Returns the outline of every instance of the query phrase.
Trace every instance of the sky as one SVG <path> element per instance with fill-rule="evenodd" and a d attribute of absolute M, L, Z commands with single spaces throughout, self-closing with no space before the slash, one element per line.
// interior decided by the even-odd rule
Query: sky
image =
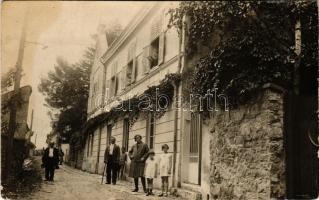
<path fill-rule="evenodd" d="M 30 127 L 31 117 L 31 111 L 34 111 L 33 126 L 34 136 L 30 139 L 35 142 L 38 149 L 46 146 L 46 135 L 51 132 L 50 119 L 48 115 L 49 108 L 45 107 L 44 96 L 37 90 L 41 79 L 47 77 L 48 72 L 54 68 L 57 57 L 62 57 L 70 63 L 76 62 L 81 59 L 85 49 L 90 46 L 94 46 L 94 41 L 91 36 L 96 33 L 99 24 L 109 25 L 115 22 L 121 24 L 124 28 L 133 17 L 146 3 L 142 2 L 122 2 L 82 1 L 78 2 L 74 1 L 7 1 L 2 3 L 1 8 L 1 73 L 5 73 L 10 68 L 15 66 L 23 21 L 27 22 L 25 50 L 23 62 L 23 74 L 21 86 L 28 85 L 32 86 L 32 93 L 30 99 L 28 123 Z"/>

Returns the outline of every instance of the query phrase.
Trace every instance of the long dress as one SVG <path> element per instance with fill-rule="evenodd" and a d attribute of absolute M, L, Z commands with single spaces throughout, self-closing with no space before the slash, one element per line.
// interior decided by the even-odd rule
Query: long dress
<path fill-rule="evenodd" d="M 159 162 L 159 167 L 160 175 L 161 177 L 170 176 L 171 172 L 172 162 L 172 155 L 168 153 L 164 153 L 160 155 Z"/>
<path fill-rule="evenodd" d="M 141 142 L 141 143 L 133 145 L 130 151 L 129 152 L 129 156 L 131 160 L 129 175 L 129 177 L 136 178 L 145 176 L 144 175 L 144 173 L 145 163 L 149 149 L 147 144 Z"/>

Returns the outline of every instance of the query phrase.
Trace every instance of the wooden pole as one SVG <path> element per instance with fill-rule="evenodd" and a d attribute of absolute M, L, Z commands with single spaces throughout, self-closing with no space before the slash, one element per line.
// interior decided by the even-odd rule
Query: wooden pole
<path fill-rule="evenodd" d="M 16 116 L 18 103 L 20 96 L 20 88 L 21 76 L 25 44 L 26 32 L 27 20 L 27 16 L 28 10 L 26 10 L 26 15 L 24 18 L 24 22 L 22 28 L 17 60 L 16 65 L 15 64 L 16 70 L 14 80 L 14 88 L 13 93 L 11 99 L 10 111 L 9 126 L 7 141 L 5 172 L 3 175 L 4 180 L 7 180 L 8 178 L 11 174 L 13 155 L 13 142 L 14 136 L 16 129 Z"/>

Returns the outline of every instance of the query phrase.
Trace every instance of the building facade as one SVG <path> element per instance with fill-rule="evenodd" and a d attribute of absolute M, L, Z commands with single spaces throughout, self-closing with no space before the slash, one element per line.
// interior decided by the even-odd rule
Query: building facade
<path fill-rule="evenodd" d="M 84 143 L 82 169 L 89 172 L 102 174 L 104 167 L 104 152 L 111 136 L 116 138 L 117 144 L 129 151 L 134 142 L 134 136 L 139 134 L 148 145 L 157 155 L 161 155 L 161 147 L 164 143 L 169 145 L 169 151 L 173 156 L 173 167 L 170 185 L 178 190 L 180 195 L 192 199 L 260 199 L 281 198 L 288 197 L 290 184 L 288 179 L 295 179 L 296 175 L 290 160 L 294 157 L 289 149 L 293 147 L 294 137 L 287 138 L 293 125 L 297 124 L 301 126 L 302 120 L 297 119 L 292 123 L 290 117 L 286 91 L 272 84 L 265 85 L 252 102 L 230 111 L 226 108 L 216 108 L 209 119 L 204 119 L 198 112 L 194 112 L 183 100 L 183 92 L 188 86 L 186 79 L 182 80 L 177 84 L 173 84 L 174 92 L 171 104 L 163 115 L 157 118 L 150 114 L 146 117 L 140 117 L 131 125 L 128 116 L 102 118 L 104 115 L 124 101 L 143 94 L 151 87 L 160 85 L 167 75 L 174 74 L 182 74 L 192 67 L 201 56 L 208 52 L 207 47 L 199 47 L 195 55 L 190 58 L 185 55 L 186 32 L 188 19 L 184 18 L 186 26 L 179 30 L 167 27 L 169 20 L 168 10 L 179 5 L 169 2 L 162 3 L 150 3 L 135 16 L 122 33 L 112 44 L 107 44 L 104 27 L 100 27 L 97 39 L 96 54 L 95 60 L 91 74 L 87 125 L 84 131 L 86 135 Z M 310 169 L 304 185 L 310 185 L 315 188 L 315 178 L 310 178 L 314 174 L 316 158 L 314 156 L 317 150 L 309 144 L 309 151 L 304 151 L 303 155 L 308 155 L 306 165 Z M 212 35 L 210 48 L 214 48 L 219 40 L 217 36 Z M 307 109 L 299 109 L 305 114 L 318 109 L 314 106 Z M 160 181 L 156 178 L 155 186 L 159 187 Z M 303 136 L 304 142 L 309 142 L 307 137 Z M 128 171 L 130 160 L 127 164 Z"/>
<path fill-rule="evenodd" d="M 133 18 L 120 37 L 112 44 L 109 47 L 105 53 L 97 52 L 96 57 L 91 76 L 91 84 L 90 95 L 88 103 L 88 121 L 95 118 L 111 109 L 119 102 L 142 94 L 146 90 L 150 87 L 159 85 L 166 75 L 173 74 L 180 74 L 182 69 L 183 51 L 183 41 L 179 36 L 176 28 L 168 28 L 169 17 L 167 14 L 168 10 L 176 5 L 176 3 L 154 3 L 146 7 Z M 133 138 L 137 134 L 142 135 L 144 142 L 159 155 L 162 153 L 161 147 L 164 143 L 169 145 L 169 153 L 173 154 L 173 173 L 170 183 L 173 187 L 180 187 L 185 184 L 195 185 L 195 188 L 200 192 L 203 188 L 209 189 L 208 182 L 204 188 L 205 182 L 205 177 L 208 177 L 208 173 L 204 175 L 205 170 L 200 169 L 206 167 L 199 163 L 201 148 L 199 137 L 200 125 L 200 118 L 188 116 L 187 123 L 192 123 L 192 136 L 192 143 L 189 138 L 183 142 L 182 130 L 181 126 L 185 124 L 181 121 L 182 112 L 175 107 L 180 107 L 180 101 L 179 101 L 182 84 L 178 84 L 174 89 L 174 97 L 169 107 L 163 116 L 158 119 L 151 115 L 146 118 L 140 117 L 130 126 L 128 119 L 124 117 L 115 121 L 111 119 L 103 122 L 91 130 L 86 138 L 84 150 L 84 155 L 82 169 L 94 173 L 102 173 L 104 166 L 104 152 L 111 136 L 115 137 L 119 145 L 128 151 L 135 142 Z M 184 157 L 180 154 L 184 148 L 188 152 Z M 160 184 L 160 180 L 156 180 L 158 187 Z"/>

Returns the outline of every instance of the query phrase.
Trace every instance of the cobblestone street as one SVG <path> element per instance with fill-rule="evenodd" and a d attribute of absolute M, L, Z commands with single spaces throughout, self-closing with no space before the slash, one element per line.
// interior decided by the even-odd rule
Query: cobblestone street
<path fill-rule="evenodd" d="M 174 199 L 178 200 L 181 198 L 171 197 L 165 198 L 161 197 L 157 197 L 158 191 L 155 191 L 156 195 L 152 197 L 148 197 L 142 192 L 137 193 L 133 193 L 130 191 L 132 187 L 130 183 L 121 181 L 116 185 L 107 185 L 105 184 L 101 185 L 101 175 L 91 174 L 63 165 L 57 171 L 56 169 L 55 180 L 53 183 L 44 181 L 40 190 L 25 199 L 34 200 L 32 199 L 51 200 L 69 199 L 80 200 L 123 200 L 130 199 L 128 200 L 161 199 Z"/>

